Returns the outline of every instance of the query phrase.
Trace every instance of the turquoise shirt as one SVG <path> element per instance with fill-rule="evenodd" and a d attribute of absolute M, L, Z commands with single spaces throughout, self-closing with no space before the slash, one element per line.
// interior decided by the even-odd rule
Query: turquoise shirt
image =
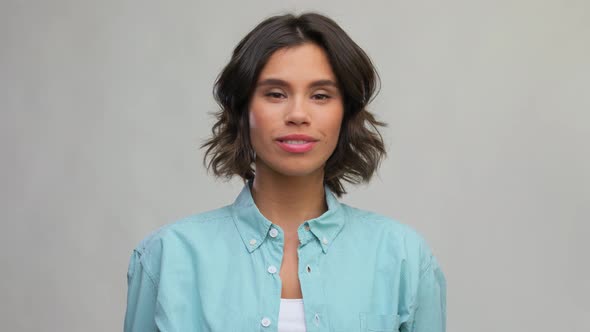
<path fill-rule="evenodd" d="M 194 215 L 161 228 L 142 241 L 133 252 L 129 263 L 127 305 L 123 331 L 146 332 L 154 331 L 171 332 L 206 331 L 221 332 L 277 331 L 281 292 L 280 266 L 282 261 L 284 233 L 281 228 L 264 217 L 254 203 L 248 182 L 233 204 L 211 211 Z M 318 218 L 308 220 L 299 226 L 298 273 L 303 299 L 307 332 L 382 331 L 444 332 L 446 323 L 446 283 L 438 263 L 423 239 L 409 227 L 383 216 L 340 203 L 326 185 L 325 190 L 328 210 Z"/>

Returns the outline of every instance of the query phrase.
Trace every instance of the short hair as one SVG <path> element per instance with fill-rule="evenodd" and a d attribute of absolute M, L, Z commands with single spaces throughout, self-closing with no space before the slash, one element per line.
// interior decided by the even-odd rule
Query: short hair
<path fill-rule="evenodd" d="M 231 59 L 218 76 L 213 88 L 214 97 L 221 109 L 215 114 L 217 120 L 212 129 L 212 136 L 202 144 L 200 148 L 207 148 L 203 161 L 206 168 L 213 171 L 215 176 L 229 179 L 236 175 L 240 176 L 244 181 L 254 178 L 255 171 L 252 165 L 255 160 L 255 153 L 250 142 L 248 108 L 260 73 L 271 55 L 277 50 L 309 43 L 316 44 L 326 52 L 343 98 L 344 113 L 337 145 L 324 167 L 324 183 L 339 197 L 346 193 L 342 181 L 354 184 L 369 181 L 386 154 L 382 136 L 378 130 L 378 126 L 387 126 L 384 122 L 379 121 L 366 108 L 378 92 L 379 75 L 368 56 L 342 29 L 335 21 L 321 14 L 308 12 L 297 16 L 290 14 L 274 16 L 266 19 L 260 23 L 242 39 L 234 49 Z"/>

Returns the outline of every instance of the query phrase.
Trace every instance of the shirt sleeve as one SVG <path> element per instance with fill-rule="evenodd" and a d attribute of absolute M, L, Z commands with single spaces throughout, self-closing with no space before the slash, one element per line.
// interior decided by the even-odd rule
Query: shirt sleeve
<path fill-rule="evenodd" d="M 127 277 L 128 288 L 127 295 L 127 304 L 124 325 L 124 332 L 157 332 L 159 331 L 156 325 L 155 319 L 157 300 L 157 289 L 153 279 L 141 264 L 141 254 L 135 249 L 130 259 Z"/>
<path fill-rule="evenodd" d="M 415 332 L 446 332 L 446 280 L 435 257 L 431 255 L 431 260 L 428 266 L 424 270 L 420 278 L 413 306 L 413 322 L 410 331 Z"/>

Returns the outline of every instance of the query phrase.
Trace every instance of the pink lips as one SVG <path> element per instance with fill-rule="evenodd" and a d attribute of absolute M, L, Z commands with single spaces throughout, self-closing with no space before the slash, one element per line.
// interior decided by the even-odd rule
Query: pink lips
<path fill-rule="evenodd" d="M 279 146 L 285 151 L 292 153 L 302 153 L 310 151 L 318 141 L 312 137 L 306 135 L 300 134 L 294 134 L 277 138 L 276 141 Z"/>

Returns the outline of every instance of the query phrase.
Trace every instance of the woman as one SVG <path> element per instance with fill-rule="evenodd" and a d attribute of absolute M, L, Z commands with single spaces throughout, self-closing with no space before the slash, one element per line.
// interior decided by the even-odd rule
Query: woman
<path fill-rule="evenodd" d="M 238 44 L 228 65 L 224 68 L 215 85 L 215 96 L 221 107 L 211 138 L 205 143 L 205 160 L 215 175 L 228 178 L 237 175 L 245 180 L 244 188 L 231 205 L 196 215 L 166 226 L 149 236 L 134 250 L 129 266 L 125 331 L 445 331 L 445 280 L 437 262 L 422 238 L 409 228 L 383 216 L 340 203 L 337 199 L 345 193 L 342 182 L 359 183 L 370 179 L 385 152 L 378 126 L 382 125 L 365 108 L 374 95 L 377 75 L 368 57 L 333 20 L 318 14 L 308 13 L 300 16 L 287 15 L 271 17 L 262 22 Z"/>

